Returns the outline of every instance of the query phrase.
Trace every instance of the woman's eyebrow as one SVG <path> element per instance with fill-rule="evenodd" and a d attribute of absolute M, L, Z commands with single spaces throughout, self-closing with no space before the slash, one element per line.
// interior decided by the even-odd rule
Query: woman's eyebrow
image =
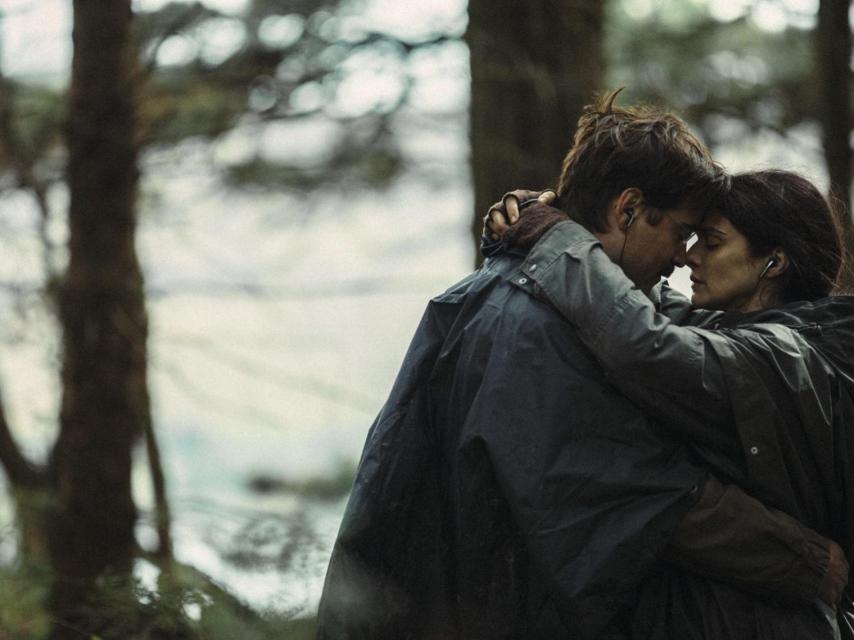
<path fill-rule="evenodd" d="M 726 237 L 727 234 L 723 231 L 715 227 L 702 227 L 702 226 L 697 229 L 697 232 L 706 235 L 710 234 L 715 235 L 721 237 Z"/>

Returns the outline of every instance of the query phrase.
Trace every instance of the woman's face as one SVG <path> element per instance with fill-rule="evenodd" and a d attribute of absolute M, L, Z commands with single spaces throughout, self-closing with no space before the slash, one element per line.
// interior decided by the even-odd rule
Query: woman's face
<path fill-rule="evenodd" d="M 711 309 L 749 311 L 763 308 L 760 299 L 761 274 L 768 260 L 753 256 L 746 238 L 724 217 L 715 210 L 706 216 L 698 232 L 698 238 L 687 254 L 687 264 L 692 270 L 691 278 L 693 291 L 692 302 L 694 306 Z"/>

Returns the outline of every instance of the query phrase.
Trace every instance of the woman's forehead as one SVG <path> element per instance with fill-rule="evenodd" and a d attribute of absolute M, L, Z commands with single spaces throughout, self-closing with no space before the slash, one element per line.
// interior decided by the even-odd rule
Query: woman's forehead
<path fill-rule="evenodd" d="M 739 233 L 728 219 L 724 215 L 720 209 L 713 209 L 708 212 L 703 219 L 699 230 L 706 232 L 715 232 L 722 235 L 733 235 Z"/>

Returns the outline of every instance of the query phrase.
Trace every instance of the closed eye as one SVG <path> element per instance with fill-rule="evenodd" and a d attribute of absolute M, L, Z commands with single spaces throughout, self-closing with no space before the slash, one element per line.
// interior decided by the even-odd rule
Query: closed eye
<path fill-rule="evenodd" d="M 712 249 L 716 248 L 722 244 L 723 239 L 719 233 L 714 229 L 701 229 L 698 233 L 699 240 L 706 249 Z"/>

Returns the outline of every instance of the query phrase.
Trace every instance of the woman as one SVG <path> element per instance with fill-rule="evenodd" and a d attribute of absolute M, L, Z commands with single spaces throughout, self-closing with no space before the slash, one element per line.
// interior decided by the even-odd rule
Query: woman
<path fill-rule="evenodd" d="M 737 175 L 721 207 L 707 216 L 686 261 L 692 269 L 693 304 L 708 310 L 693 309 L 685 298 L 665 287 L 656 301 L 641 294 L 599 247 L 597 239 L 579 225 L 565 222 L 563 213 L 539 204 L 504 240 L 528 243 L 549 229 L 521 266 L 529 287 L 553 304 L 577 329 L 579 335 L 618 387 L 676 434 L 696 446 L 697 454 L 727 481 L 739 483 L 764 503 L 784 510 L 816 530 L 838 541 L 850 556 L 854 546 L 854 487 L 846 461 L 854 461 L 854 433 L 845 433 L 848 425 L 854 426 L 854 297 L 829 297 L 842 265 L 839 227 L 826 201 L 810 182 L 789 172 L 766 171 Z M 707 631 L 691 627 L 696 620 L 717 621 L 724 629 L 737 617 L 755 624 L 756 637 L 775 637 L 786 630 L 774 627 L 784 611 L 738 610 L 738 599 L 702 581 L 666 574 L 649 586 L 643 598 L 674 605 L 665 611 L 651 607 L 637 619 L 639 636 L 702 637 Z M 838 615 L 844 637 L 854 637 L 850 598 L 845 599 Z M 499 211 L 490 227 L 497 234 L 506 227 Z"/>

